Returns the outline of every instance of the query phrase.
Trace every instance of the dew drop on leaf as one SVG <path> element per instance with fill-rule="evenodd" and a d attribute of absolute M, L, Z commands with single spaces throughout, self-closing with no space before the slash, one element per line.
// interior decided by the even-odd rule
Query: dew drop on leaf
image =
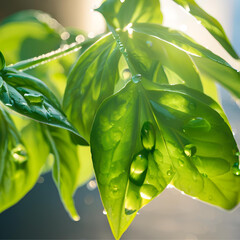
<path fill-rule="evenodd" d="M 157 195 L 158 191 L 153 185 L 148 184 L 144 184 L 140 189 L 140 194 L 143 199 L 151 200 L 153 198 Z"/>
<path fill-rule="evenodd" d="M 211 129 L 211 125 L 206 119 L 199 117 L 191 119 L 185 126 L 184 125 L 183 132 L 190 134 L 192 133 L 196 133 L 196 132 L 200 134 L 202 133 L 206 133 L 210 131 Z"/>
<path fill-rule="evenodd" d="M 105 215 L 107 215 L 107 212 L 104 208 L 103 213 Z"/>
<path fill-rule="evenodd" d="M 240 172 L 239 163 L 234 163 L 234 165 L 232 167 L 232 171 L 234 175 L 239 176 L 240 176 Z"/>
<path fill-rule="evenodd" d="M 132 78 L 132 81 L 135 83 L 139 83 L 141 81 L 142 77 L 142 75 L 140 74 L 136 74 L 138 75 L 134 75 Z"/>
<path fill-rule="evenodd" d="M 130 215 L 137 211 L 140 208 L 141 204 L 141 200 L 140 196 L 138 192 L 133 191 L 129 190 L 131 191 L 128 191 L 125 202 L 125 213 L 126 215 Z"/>
<path fill-rule="evenodd" d="M 28 160 L 28 156 L 25 148 L 22 144 L 18 144 L 13 150 L 12 148 L 11 154 L 13 158 L 14 161 L 18 163 L 22 163 L 27 161 Z"/>
<path fill-rule="evenodd" d="M 184 165 L 184 161 L 180 159 L 178 162 L 180 167 L 183 167 Z"/>
<path fill-rule="evenodd" d="M 167 175 L 170 176 L 174 173 L 173 172 L 171 169 L 167 171 Z"/>
<path fill-rule="evenodd" d="M 155 148 L 156 136 L 155 131 L 153 126 L 152 123 L 148 122 L 145 122 L 143 125 L 141 132 L 141 139 L 143 147 L 147 150 L 150 151 Z"/>
<path fill-rule="evenodd" d="M 152 41 L 146 41 L 146 43 L 148 47 L 152 47 L 153 45 Z"/>
<path fill-rule="evenodd" d="M 122 72 L 122 77 L 124 81 L 129 80 L 127 79 L 131 79 L 132 75 L 129 69 L 124 69 Z"/>
<path fill-rule="evenodd" d="M 195 155 L 197 150 L 197 149 L 194 145 L 190 144 L 188 146 L 187 144 L 184 148 L 184 152 L 187 157 L 191 157 Z"/>
<path fill-rule="evenodd" d="M 24 96 L 24 98 L 30 102 L 30 103 L 35 104 L 42 104 L 43 100 L 43 96 L 39 94 L 31 94 L 25 93 Z"/>
<path fill-rule="evenodd" d="M 147 157 L 142 154 L 138 154 L 140 155 L 135 156 L 132 162 L 130 169 L 130 180 L 136 184 L 141 186 L 145 178 L 145 172 L 147 169 L 148 165 L 148 161 Z"/>

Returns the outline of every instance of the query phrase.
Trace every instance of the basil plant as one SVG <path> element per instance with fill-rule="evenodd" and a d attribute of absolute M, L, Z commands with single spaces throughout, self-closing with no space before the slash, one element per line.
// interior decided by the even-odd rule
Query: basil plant
<path fill-rule="evenodd" d="M 188 195 L 217 207 L 229 210 L 237 206 L 240 200 L 240 186 L 239 151 L 227 118 L 216 96 L 216 84 L 222 85 L 236 98 L 240 98 L 240 73 L 225 60 L 197 43 L 184 33 L 163 26 L 159 0 L 105 0 L 97 10 L 105 17 L 108 31 L 91 39 L 82 30 L 65 28 L 49 15 L 39 11 L 26 11 L 10 16 L 0 23 L 0 209 L 1 213 L 22 199 L 33 187 L 41 174 L 51 171 L 65 209 L 73 220 L 79 219 L 73 199 L 74 192 L 95 174 L 101 198 L 114 236 L 118 240 L 129 226 L 139 210 L 164 191 L 169 184 Z M 199 7 L 194 0 L 172 0 L 199 21 L 233 58 L 240 60 L 219 22 Z"/>

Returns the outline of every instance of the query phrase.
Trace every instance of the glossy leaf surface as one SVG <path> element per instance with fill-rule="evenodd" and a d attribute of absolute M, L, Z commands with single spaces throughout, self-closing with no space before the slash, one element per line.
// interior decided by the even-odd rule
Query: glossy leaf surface
<path fill-rule="evenodd" d="M 164 190 L 173 177 L 173 184 L 179 189 L 190 195 L 212 204 L 228 209 L 233 208 L 239 202 L 239 177 L 234 175 L 231 171 L 231 166 L 238 160 L 235 154 L 238 150 L 230 129 L 228 125 L 221 116 L 223 112 L 213 100 L 199 92 L 180 85 L 170 86 L 163 86 L 153 85 L 150 81 L 142 80 L 143 84 L 130 82 L 123 90 L 106 100 L 100 107 L 96 116 L 91 135 L 91 145 L 94 167 L 101 195 L 114 236 L 118 239 L 122 235 L 133 219 L 137 211 Z"/>
<path fill-rule="evenodd" d="M 120 53 L 112 36 L 109 34 L 98 41 L 93 45 L 82 55 L 80 57 L 72 71 L 69 77 L 65 93 L 63 104 L 63 108 L 66 113 L 73 124 L 86 139 L 89 140 L 92 125 L 95 114 L 99 106 L 104 99 L 112 94 L 113 94 L 115 85 L 118 80 L 118 62 L 120 57 Z"/>
<path fill-rule="evenodd" d="M 122 29 L 131 23 L 140 22 L 149 22 L 162 24 L 162 14 L 160 10 L 160 4 L 158 0 L 147 0 L 149 1 L 141 0 L 127 0 L 123 1 L 115 0 L 105 0 L 101 6 L 96 10 L 102 13 L 108 23 L 112 26 L 116 28 L 120 28 Z"/>
<path fill-rule="evenodd" d="M 15 111 L 34 120 L 54 126 L 64 128 L 78 135 L 79 135 L 75 129 L 68 121 L 65 115 L 62 111 L 59 103 L 54 95 L 48 88 L 45 84 L 38 79 L 31 76 L 27 74 L 19 72 L 13 69 L 8 68 L 0 74 L 0 99 L 6 106 Z M 83 144 L 86 143 L 84 139 L 82 139 Z"/>
<path fill-rule="evenodd" d="M 0 145 L 1 149 L 0 154 L 0 213 L 19 201 L 36 183 L 47 158 L 49 150 L 48 146 L 41 144 L 44 140 L 37 126 L 36 128 L 28 127 L 24 128 L 21 134 L 21 138 L 11 119 L 5 111 L 1 109 L 0 114 Z"/>
<path fill-rule="evenodd" d="M 239 58 L 237 54 L 233 48 L 223 28 L 219 22 L 214 18 L 207 13 L 201 8 L 198 5 L 194 0 L 172 0 L 181 6 L 188 12 L 196 18 L 210 33 L 225 49 L 231 56 L 235 58 Z"/>

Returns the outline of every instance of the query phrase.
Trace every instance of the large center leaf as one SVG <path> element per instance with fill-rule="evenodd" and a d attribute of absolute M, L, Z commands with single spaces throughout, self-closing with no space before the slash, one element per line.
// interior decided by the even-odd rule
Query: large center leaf
<path fill-rule="evenodd" d="M 146 80 L 136 83 L 131 82 L 125 88 L 115 95 L 109 98 L 101 105 L 96 116 L 91 135 L 91 145 L 94 167 L 101 195 L 113 233 L 117 239 L 122 235 L 135 216 L 137 211 L 162 192 L 171 181 L 178 188 L 188 194 L 215 205 L 228 209 L 233 208 L 239 201 L 239 178 L 231 172 L 231 168 L 237 161 L 237 147 L 229 127 L 222 117 L 224 113 L 216 103 L 208 97 L 199 92 L 180 85 L 170 86 L 161 86 L 153 84 Z"/>

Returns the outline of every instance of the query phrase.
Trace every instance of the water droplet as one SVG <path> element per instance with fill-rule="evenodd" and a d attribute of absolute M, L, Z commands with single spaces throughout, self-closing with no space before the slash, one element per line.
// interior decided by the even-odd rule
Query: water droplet
<path fill-rule="evenodd" d="M 120 0 L 121 3 L 124 3 L 126 1 L 124 0 Z"/>
<path fill-rule="evenodd" d="M 132 162 L 130 169 L 130 180 L 136 184 L 141 186 L 145 178 L 146 172 L 148 165 L 148 161 L 147 157 L 142 154 L 137 154 L 139 155 L 135 156 Z"/>
<path fill-rule="evenodd" d="M 185 126 L 184 125 L 183 132 L 190 134 L 193 133 L 200 133 L 198 134 L 209 132 L 211 129 L 211 125 L 206 119 L 199 117 L 191 119 Z"/>
<path fill-rule="evenodd" d="M 125 202 L 125 213 L 126 215 L 130 215 L 137 211 L 140 208 L 141 204 L 141 199 L 139 193 L 138 193 L 134 191 L 128 191 Z"/>
<path fill-rule="evenodd" d="M 171 169 L 167 171 L 167 175 L 170 176 L 174 173 L 173 172 Z"/>
<path fill-rule="evenodd" d="M 105 215 L 107 215 L 107 212 L 104 208 L 103 213 Z"/>
<path fill-rule="evenodd" d="M 184 165 L 184 161 L 180 159 L 178 162 L 180 167 L 183 167 Z"/>
<path fill-rule="evenodd" d="M 92 180 L 88 182 L 87 186 L 86 186 L 89 191 L 92 191 L 96 189 L 97 185 L 96 181 L 94 180 Z"/>
<path fill-rule="evenodd" d="M 197 150 L 197 149 L 194 145 L 190 144 L 188 146 L 187 144 L 184 148 L 184 152 L 187 157 L 191 157 L 195 155 Z"/>
<path fill-rule="evenodd" d="M 25 148 L 22 144 L 18 144 L 14 149 L 12 149 L 11 153 L 15 162 L 20 163 L 26 162 L 28 158 L 28 156 Z"/>
<path fill-rule="evenodd" d="M 196 104 L 192 102 L 190 102 L 188 106 L 190 110 L 190 111 L 194 111 L 196 108 Z"/>
<path fill-rule="evenodd" d="M 146 41 L 146 43 L 148 47 L 152 47 L 153 45 L 152 41 Z"/>
<path fill-rule="evenodd" d="M 32 94 L 26 93 L 24 94 L 24 98 L 30 102 L 30 103 L 35 104 L 42 104 L 43 100 L 43 96 L 39 94 L 31 93 Z"/>
<path fill-rule="evenodd" d="M 154 128 L 152 124 L 153 123 L 147 122 L 146 121 L 143 125 L 141 132 L 141 139 L 143 147 L 147 150 L 151 151 L 155 146 L 156 136 Z"/>
<path fill-rule="evenodd" d="M 131 79 L 132 75 L 129 69 L 124 69 L 122 73 L 122 77 L 124 81 Z"/>
<path fill-rule="evenodd" d="M 112 179 L 111 180 L 109 184 L 109 188 L 110 192 L 109 190 L 110 197 L 115 199 L 121 197 L 124 191 L 125 190 L 121 187 L 125 184 L 126 184 L 127 178 L 127 174 L 123 173 L 119 175 L 119 176 Z"/>
<path fill-rule="evenodd" d="M 132 81 L 135 83 L 139 83 L 141 81 L 142 77 L 142 75 L 140 74 L 136 74 L 138 75 L 134 75 L 132 78 Z"/>
<path fill-rule="evenodd" d="M 5 66 L 5 59 L 1 51 L 0 52 L 0 71 L 2 71 Z"/>
<path fill-rule="evenodd" d="M 153 185 L 148 184 L 144 184 L 140 189 L 140 194 L 143 199 L 151 200 L 153 198 L 157 195 L 158 191 Z"/>
<path fill-rule="evenodd" d="M 66 40 L 70 38 L 70 33 L 68 32 L 63 32 L 61 35 L 61 39 L 65 41 Z"/>
<path fill-rule="evenodd" d="M 232 171 L 234 175 L 239 176 L 240 176 L 240 172 L 239 163 L 234 163 L 234 165 L 232 167 Z"/>

